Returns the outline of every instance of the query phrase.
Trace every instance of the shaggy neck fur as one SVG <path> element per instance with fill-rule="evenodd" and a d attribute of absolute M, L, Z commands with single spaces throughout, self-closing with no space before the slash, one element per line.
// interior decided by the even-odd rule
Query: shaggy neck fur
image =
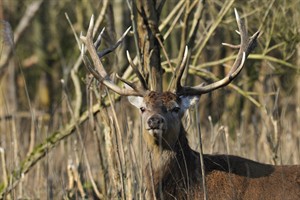
<path fill-rule="evenodd" d="M 197 154 L 189 147 L 187 138 L 186 137 L 186 133 L 182 125 L 181 125 L 179 137 L 173 147 L 162 145 L 157 144 L 153 137 L 146 133 L 145 137 L 148 148 L 148 152 L 146 160 L 150 160 L 144 171 L 144 174 L 147 178 L 146 177 L 147 183 L 146 182 L 147 192 L 150 197 L 156 196 L 158 199 L 161 195 L 165 196 L 167 191 L 171 193 L 177 193 L 177 191 L 181 191 L 181 193 L 186 193 L 189 185 L 201 178 L 198 169 L 200 163 L 199 159 L 199 155 Z"/>
<path fill-rule="evenodd" d="M 300 195 L 300 165 L 290 166 L 276 166 L 259 163 L 254 161 L 239 157 L 230 155 L 203 155 L 204 160 L 206 184 L 208 199 L 223 199 L 230 200 L 234 199 L 243 200 L 264 199 L 268 200 L 281 199 L 289 199 L 287 200 L 299 199 Z M 145 160 L 149 161 L 143 171 L 146 182 L 146 199 L 203 199 L 204 194 L 203 190 L 201 170 L 199 154 L 191 149 L 188 144 L 185 130 L 181 124 L 180 133 L 178 139 L 173 146 L 164 147 L 159 145 L 147 132 L 145 138 L 148 148 L 148 153 Z"/>

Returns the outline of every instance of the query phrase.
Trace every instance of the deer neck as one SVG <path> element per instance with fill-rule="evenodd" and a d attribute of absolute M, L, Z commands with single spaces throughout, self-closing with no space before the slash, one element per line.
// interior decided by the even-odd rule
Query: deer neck
<path fill-rule="evenodd" d="M 163 146 L 157 145 L 155 141 L 151 140 L 146 141 L 148 148 L 148 158 L 145 159 L 149 161 L 144 170 L 144 174 L 147 178 L 147 188 L 150 192 L 154 188 L 155 192 L 159 186 L 165 187 L 169 187 L 171 184 L 181 182 L 186 185 L 187 177 L 192 175 L 188 172 L 196 171 L 196 167 L 199 162 L 199 159 L 189 145 L 186 136 L 186 132 L 181 124 L 180 133 L 178 139 L 175 144 L 171 148 L 170 146 L 166 148 Z"/>
<path fill-rule="evenodd" d="M 189 153 L 187 152 L 192 151 L 188 144 L 188 141 L 186 136 L 186 132 L 184 129 L 183 125 L 181 124 L 180 128 L 180 132 L 177 141 L 172 145 L 171 145 L 162 139 L 161 140 L 157 139 L 156 139 L 151 135 L 148 133 L 144 133 L 144 139 L 147 145 L 148 152 L 149 152 L 153 155 L 153 159 L 154 158 L 160 159 L 159 158 L 167 156 L 167 157 L 180 156 L 178 155 Z M 164 133 L 167 134 L 169 133 Z"/>

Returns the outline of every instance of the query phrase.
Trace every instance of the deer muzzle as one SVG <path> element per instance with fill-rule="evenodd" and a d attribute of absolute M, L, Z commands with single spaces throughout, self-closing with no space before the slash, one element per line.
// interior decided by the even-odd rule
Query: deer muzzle
<path fill-rule="evenodd" d="M 148 132 L 152 135 L 157 134 L 162 134 L 164 132 L 165 128 L 165 120 L 162 116 L 158 114 L 153 114 L 155 115 L 150 116 L 147 120 L 146 128 Z"/>

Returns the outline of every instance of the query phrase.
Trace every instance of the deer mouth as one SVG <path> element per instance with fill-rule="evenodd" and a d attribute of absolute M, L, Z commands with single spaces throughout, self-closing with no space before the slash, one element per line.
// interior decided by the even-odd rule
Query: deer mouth
<path fill-rule="evenodd" d="M 166 131 L 164 129 L 158 128 L 147 128 L 148 133 L 152 136 L 157 137 L 158 136 L 162 136 L 162 134 Z"/>
<path fill-rule="evenodd" d="M 149 134 L 154 137 L 162 137 L 162 134 L 165 133 L 166 127 L 165 119 L 159 114 L 155 114 L 151 116 L 147 119 L 146 125 L 145 127 Z"/>

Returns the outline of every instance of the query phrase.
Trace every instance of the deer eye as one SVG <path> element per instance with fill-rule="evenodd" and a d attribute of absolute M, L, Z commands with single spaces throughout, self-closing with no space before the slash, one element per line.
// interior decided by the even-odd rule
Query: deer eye
<path fill-rule="evenodd" d="M 175 107 L 170 111 L 177 113 L 180 111 L 180 107 Z"/>
<path fill-rule="evenodd" d="M 146 108 L 145 107 L 141 107 L 140 110 L 142 113 L 146 111 Z"/>

